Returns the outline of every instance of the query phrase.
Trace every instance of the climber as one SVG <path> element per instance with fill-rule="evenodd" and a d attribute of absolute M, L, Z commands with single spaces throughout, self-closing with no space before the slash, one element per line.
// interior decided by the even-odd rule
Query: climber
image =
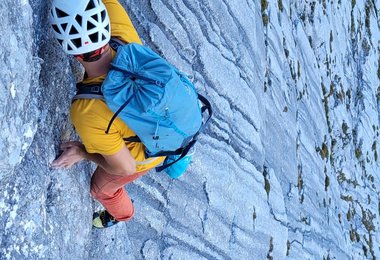
<path fill-rule="evenodd" d="M 164 161 L 165 157 L 145 158 L 144 145 L 138 142 L 124 142 L 123 138 L 135 136 L 132 130 L 117 117 L 113 123 L 108 134 L 104 132 L 108 125 L 113 113 L 102 99 L 87 99 L 73 100 L 70 113 L 72 122 L 83 143 L 76 141 L 66 142 L 61 145 L 62 153 L 57 159 L 52 162 L 52 167 L 59 168 L 67 168 L 84 159 L 92 161 L 98 165 L 91 179 L 91 193 L 106 209 L 94 213 L 93 220 L 93 226 L 97 228 L 103 228 L 111 226 L 121 221 L 128 221 L 134 216 L 134 208 L 132 202 L 124 188 L 125 185 L 140 177 Z M 111 48 L 109 42 L 112 37 L 124 43 L 135 43 L 142 44 L 140 39 L 127 13 L 117 0 L 53 0 L 50 16 L 54 35 L 67 54 L 72 55 L 85 67 L 85 74 L 81 85 L 92 84 L 101 84 L 105 79 L 111 62 L 115 54 L 115 50 Z"/>

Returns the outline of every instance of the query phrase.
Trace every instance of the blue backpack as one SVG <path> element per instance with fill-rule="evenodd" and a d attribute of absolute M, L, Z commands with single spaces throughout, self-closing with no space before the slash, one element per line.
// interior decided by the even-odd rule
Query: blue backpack
<path fill-rule="evenodd" d="M 185 157 L 197 140 L 198 135 L 202 131 L 212 115 L 211 105 L 207 99 L 197 93 L 194 86 L 185 75 L 149 48 L 141 45 L 132 43 L 125 45 L 120 44 L 116 47 L 117 53 L 111 64 L 108 74 L 100 89 L 99 86 L 78 86 L 77 98 L 88 98 L 92 94 L 97 95 L 96 91 L 101 92 L 109 108 L 115 113 L 108 126 L 107 133 L 116 117 L 120 118 L 135 132 L 137 136 L 124 139 L 125 141 L 142 142 L 146 147 L 145 152 L 147 157 L 174 156 L 177 159 L 155 169 L 161 171 Z M 208 118 L 204 119 L 204 114 L 207 109 Z"/>

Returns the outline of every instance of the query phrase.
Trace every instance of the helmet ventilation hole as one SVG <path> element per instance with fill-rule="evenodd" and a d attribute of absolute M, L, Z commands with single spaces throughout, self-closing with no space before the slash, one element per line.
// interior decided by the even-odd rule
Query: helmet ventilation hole
<path fill-rule="evenodd" d="M 75 19 L 80 26 L 82 27 L 82 16 L 78 15 L 75 17 Z"/>
<path fill-rule="evenodd" d="M 52 24 L 52 28 L 53 28 L 55 32 L 60 33 L 58 26 L 56 24 Z"/>
<path fill-rule="evenodd" d="M 73 26 L 72 26 L 69 33 L 71 35 L 78 34 L 79 33 L 75 27 Z"/>
<path fill-rule="evenodd" d="M 64 32 L 65 31 L 66 31 L 68 23 L 62 23 L 61 26 Z"/>
<path fill-rule="evenodd" d="M 74 47 L 80 48 L 82 46 L 81 42 L 81 38 L 78 38 L 70 40 L 72 41 L 72 43 L 76 46 Z"/>
<path fill-rule="evenodd" d="M 94 4 L 93 0 L 90 0 L 85 10 L 88 11 L 94 8 L 95 8 L 95 2 Z"/>
<path fill-rule="evenodd" d="M 99 21 L 98 16 L 98 14 L 95 14 L 91 16 L 91 18 L 98 22 Z"/>
<path fill-rule="evenodd" d="M 99 40 L 99 36 L 97 31 L 96 33 L 94 33 L 90 35 L 89 36 L 89 37 L 93 43 L 97 43 Z"/>
<path fill-rule="evenodd" d="M 87 23 L 87 30 L 91 30 L 97 27 L 95 26 L 97 25 L 95 25 L 89 21 Z"/>
<path fill-rule="evenodd" d="M 69 16 L 67 13 L 57 8 L 55 8 L 57 16 L 60 18 L 67 17 Z"/>
<path fill-rule="evenodd" d="M 102 21 L 103 23 L 105 21 L 106 17 L 106 12 L 104 9 L 101 13 Z"/>

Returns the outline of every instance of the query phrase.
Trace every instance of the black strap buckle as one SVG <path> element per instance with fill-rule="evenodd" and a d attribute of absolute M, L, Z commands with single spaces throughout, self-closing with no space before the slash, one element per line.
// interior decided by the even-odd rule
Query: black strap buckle
<path fill-rule="evenodd" d="M 100 86 L 96 85 L 97 86 L 92 86 L 90 90 L 92 92 L 90 93 L 94 93 L 97 94 L 101 92 L 101 90 Z"/>

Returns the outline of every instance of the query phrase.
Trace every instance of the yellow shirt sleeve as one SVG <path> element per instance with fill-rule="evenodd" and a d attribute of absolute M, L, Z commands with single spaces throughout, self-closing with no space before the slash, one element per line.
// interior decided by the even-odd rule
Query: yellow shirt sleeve
<path fill-rule="evenodd" d="M 107 107 L 104 101 L 92 99 L 77 100 L 72 104 L 71 111 L 71 118 L 78 134 L 81 138 L 87 152 L 92 153 L 97 153 L 105 155 L 112 155 L 116 153 L 125 145 L 123 138 L 124 133 L 121 133 L 117 128 L 117 124 L 112 124 L 109 132 L 107 135 L 105 132 L 113 115 L 111 111 Z M 132 130 L 131 133 L 133 135 Z"/>
<path fill-rule="evenodd" d="M 137 43 L 142 44 L 141 40 L 138 35 L 127 13 L 121 4 L 116 0 L 103 0 L 104 5 L 105 4 L 108 14 L 110 18 L 111 28 L 111 33 L 112 37 L 116 37 L 122 40 L 127 43 Z"/>

